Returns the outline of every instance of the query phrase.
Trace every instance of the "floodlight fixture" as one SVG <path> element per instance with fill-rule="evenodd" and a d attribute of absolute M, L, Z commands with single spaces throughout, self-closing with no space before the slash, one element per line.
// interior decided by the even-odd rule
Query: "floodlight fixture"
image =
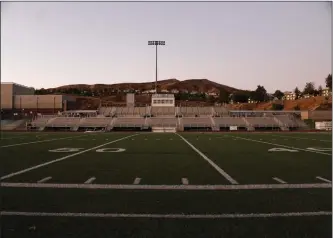
<path fill-rule="evenodd" d="M 155 83 L 155 93 L 157 93 L 157 81 L 158 75 L 157 77 L 158 73 L 156 72 L 158 72 L 157 65 L 158 59 L 157 55 L 158 57 L 157 51 L 158 53 L 157 49 L 160 44 L 160 46 L 162 45 L 164 46 L 165 45 L 165 41 L 148 41 L 148 45 L 155 45 L 156 51 L 156 68 Z"/>

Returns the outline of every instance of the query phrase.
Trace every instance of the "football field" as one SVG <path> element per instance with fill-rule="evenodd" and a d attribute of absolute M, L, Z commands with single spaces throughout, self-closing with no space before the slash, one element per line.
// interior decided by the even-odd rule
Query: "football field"
<path fill-rule="evenodd" d="M 16 133 L 3 132 L 0 143 L 1 153 L 0 159 L 1 205 L 1 237 L 132 237 L 308 237 L 332 237 L 332 134 L 327 133 L 131 133 L 54 133 L 42 132 Z"/>

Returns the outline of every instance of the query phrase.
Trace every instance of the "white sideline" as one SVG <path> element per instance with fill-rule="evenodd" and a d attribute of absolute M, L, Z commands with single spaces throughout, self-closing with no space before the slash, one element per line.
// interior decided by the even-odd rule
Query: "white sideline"
<path fill-rule="evenodd" d="M 133 184 L 138 185 L 140 183 L 141 179 L 142 178 L 137 178 L 139 177 L 135 178 L 134 182 L 133 183 Z"/>
<path fill-rule="evenodd" d="M 298 150 L 309 152 L 320 154 L 332 156 L 332 154 L 322 152 L 311 150 L 304 149 L 290 146 L 278 144 L 268 142 L 264 141 L 257 140 L 246 138 L 235 136 L 231 136 L 230 134 L 230 138 L 231 137 L 237 138 L 249 141 L 261 143 L 266 144 L 277 146 L 293 149 Z"/>
<path fill-rule="evenodd" d="M 281 189 L 297 189 L 332 188 L 332 183 L 324 183 L 302 184 L 259 184 L 225 185 L 143 185 L 121 184 L 63 184 L 41 183 L 21 183 L 1 182 L 0 187 L 23 188 L 40 188 L 63 189 L 76 189 L 109 190 L 258 190 Z"/>
<path fill-rule="evenodd" d="M 176 214 L 158 214 L 140 213 L 142 214 L 124 213 L 78 213 L 66 212 L 62 213 L 48 212 L 31 212 L 9 211 L 1 211 L 0 214 L 2 216 L 18 216 L 41 217 L 69 217 L 104 218 L 157 218 L 180 219 L 221 219 L 244 218 L 263 218 L 286 217 L 293 217 L 316 216 L 331 216 L 333 212 L 329 211 L 305 212 L 297 212 L 275 213 L 240 213 L 218 214 L 182 214 L 184 213 Z"/>
<path fill-rule="evenodd" d="M 316 177 L 316 178 L 322 181 L 329 183 L 331 183 L 331 181 L 327 179 L 323 178 L 319 176 Z"/>
<path fill-rule="evenodd" d="M 14 144 L 7 145 L 1 146 L 1 148 L 5 148 L 10 147 L 23 145 L 30 144 L 45 142 L 52 141 L 60 140 L 64 139 L 75 138 L 85 136 L 87 135 L 81 135 L 79 136 L 58 138 L 45 140 L 43 140 L 35 141 L 22 143 Z"/>
<path fill-rule="evenodd" d="M 332 141 L 328 140 L 324 140 L 309 138 L 300 137 L 288 136 L 274 135 L 272 135 L 272 136 L 284 138 L 290 138 L 299 139 L 308 140 L 312 140 L 324 142 L 328 142 L 332 143 Z"/>
<path fill-rule="evenodd" d="M 272 179 L 282 184 L 286 184 L 287 183 L 283 180 L 276 177 L 273 177 Z"/>
<path fill-rule="evenodd" d="M 72 154 L 68 155 L 67 156 L 44 163 L 34 166 L 30 167 L 26 169 L 15 172 L 1 177 L 0 180 L 6 179 L 14 176 L 17 175 L 39 168 L 44 166 L 58 162 L 84 153 L 93 150 L 97 149 L 106 145 L 114 143 L 131 137 L 136 136 L 139 134 L 135 134 L 133 135 L 127 136 L 104 144 L 88 149 Z"/>
<path fill-rule="evenodd" d="M 180 134 L 176 133 L 174 134 L 176 134 L 186 143 L 196 152 L 205 160 L 216 170 L 232 184 L 238 184 L 238 182 L 234 179 L 222 169 L 205 155 L 195 147 L 183 137 Z"/>
<path fill-rule="evenodd" d="M 89 178 L 87 181 L 83 182 L 86 184 L 90 184 L 97 178 L 94 177 Z"/>
<path fill-rule="evenodd" d="M 37 183 L 43 183 L 47 181 L 52 179 L 52 177 L 48 177 L 44 178 L 38 181 Z"/>

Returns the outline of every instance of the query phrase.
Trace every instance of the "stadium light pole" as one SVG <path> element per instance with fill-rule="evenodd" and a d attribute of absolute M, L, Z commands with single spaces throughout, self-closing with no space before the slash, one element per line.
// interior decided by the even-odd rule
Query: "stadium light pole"
<path fill-rule="evenodd" d="M 148 45 L 155 45 L 156 51 L 156 73 L 155 78 L 156 76 L 155 81 L 155 93 L 157 93 L 157 85 L 158 71 L 157 67 L 158 57 L 157 58 L 158 54 L 158 45 L 165 45 L 165 41 L 148 41 Z"/>

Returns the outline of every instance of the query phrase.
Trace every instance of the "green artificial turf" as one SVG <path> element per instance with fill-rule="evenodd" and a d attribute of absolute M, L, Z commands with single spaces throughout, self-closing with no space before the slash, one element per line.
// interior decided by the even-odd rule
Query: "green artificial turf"
<path fill-rule="evenodd" d="M 182 178 L 187 178 L 190 185 L 215 185 L 230 184 L 230 181 L 176 134 L 142 133 L 114 143 L 109 143 L 136 133 L 55 133 L 6 133 L 1 135 L 0 150 L 0 176 L 13 175 L 0 181 L 11 182 L 34 183 L 46 177 L 53 177 L 45 183 L 83 183 L 91 177 L 95 177 L 94 184 L 132 184 L 136 178 L 141 178 L 140 184 L 155 185 L 182 185 Z M 209 191 L 95 190 L 39 188 L 1 188 L 1 211 L 121 213 L 182 214 L 276 213 L 332 211 L 331 189 L 285 189 Z M 80 218 L 4 216 L 1 219 L 1 237 L 239 237 L 331 237 L 331 216 L 269 218 L 192 219 L 122 218 Z M 184 138 L 216 165 L 240 184 L 279 184 L 272 177 L 278 177 L 288 183 L 325 183 L 315 178 L 319 176 L 331 180 L 332 174 L 331 138 L 331 134 L 317 133 L 180 133 Z M 85 152 L 49 152 L 59 148 L 83 148 L 79 151 L 90 150 Z M 124 148 L 125 152 L 97 152 L 95 148 Z M 268 152 L 272 148 L 284 148 L 291 147 L 299 152 Z M 326 149 L 325 154 L 306 151 L 309 147 Z M 43 164 L 63 158 L 66 159 L 43 166 Z M 28 171 L 23 171 L 28 168 L 34 168 Z"/>

